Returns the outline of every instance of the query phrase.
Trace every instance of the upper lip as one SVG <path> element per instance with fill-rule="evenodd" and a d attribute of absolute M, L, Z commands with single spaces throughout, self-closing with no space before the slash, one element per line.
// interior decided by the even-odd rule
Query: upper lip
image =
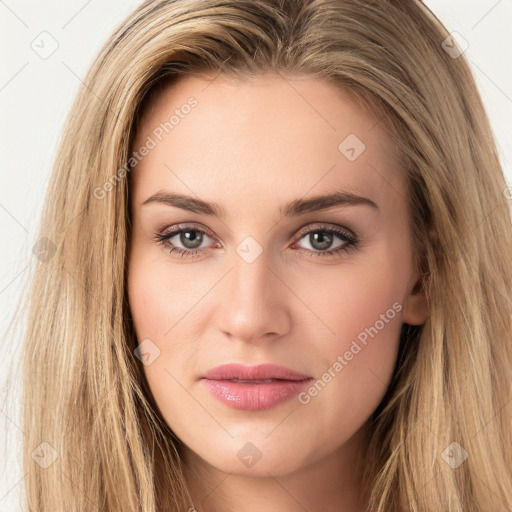
<path fill-rule="evenodd" d="M 248 380 L 257 380 L 276 379 L 298 381 L 308 379 L 311 377 L 286 367 L 274 364 L 264 364 L 249 366 L 243 364 L 231 363 L 221 365 L 211 369 L 204 374 L 202 378 L 213 380 L 229 380 L 233 379 Z"/>

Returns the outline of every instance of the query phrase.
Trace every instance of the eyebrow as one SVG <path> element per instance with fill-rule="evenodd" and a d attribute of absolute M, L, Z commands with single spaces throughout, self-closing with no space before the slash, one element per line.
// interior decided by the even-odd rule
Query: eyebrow
<path fill-rule="evenodd" d="M 360 196 L 344 191 L 338 191 L 330 194 L 320 195 L 304 199 L 303 198 L 294 200 L 280 208 L 280 214 L 285 217 L 298 216 L 307 213 L 316 212 L 339 206 L 357 206 L 361 205 L 368 206 L 374 209 L 379 210 L 378 206 L 375 202 L 368 198 Z M 152 203 L 160 203 L 175 207 L 195 213 L 213 216 L 220 218 L 226 217 L 226 210 L 216 203 L 206 201 L 186 195 L 178 194 L 160 190 L 144 201 L 141 205 L 146 205 Z"/>

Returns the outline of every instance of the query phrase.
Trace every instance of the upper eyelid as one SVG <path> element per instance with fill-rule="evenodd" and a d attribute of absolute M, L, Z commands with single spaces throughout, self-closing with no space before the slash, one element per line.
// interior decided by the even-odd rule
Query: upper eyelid
<path fill-rule="evenodd" d="M 296 235 L 295 236 L 296 240 L 301 240 L 302 236 L 312 232 L 324 230 L 327 231 L 347 231 L 348 236 L 356 238 L 358 235 L 348 228 L 343 226 L 336 225 L 332 223 L 324 222 L 323 223 L 319 222 L 311 222 L 304 225 L 296 231 Z M 204 233 L 215 241 L 219 240 L 207 226 L 199 226 L 192 222 L 190 223 L 182 223 L 172 227 L 168 230 L 164 229 L 159 232 L 170 239 L 183 231 L 191 230 L 192 231 L 196 230 Z"/>
<path fill-rule="evenodd" d="M 350 235 L 355 237 L 356 235 L 352 230 L 346 227 L 337 225 L 332 223 L 325 222 L 323 223 L 317 222 L 315 223 L 309 223 L 302 227 L 297 231 L 297 235 L 304 233 L 306 233 L 323 230 L 328 231 L 332 230 L 333 231 L 338 231 L 342 230 L 347 231 Z"/>
<path fill-rule="evenodd" d="M 169 235 L 169 237 L 174 236 L 179 233 L 183 231 L 193 231 L 197 230 L 206 234 L 211 238 L 216 239 L 216 238 L 212 231 L 205 227 L 201 227 L 197 226 L 192 223 L 188 224 L 183 224 L 183 223 L 171 227 L 167 229 L 167 228 L 157 231 L 163 235 Z"/>

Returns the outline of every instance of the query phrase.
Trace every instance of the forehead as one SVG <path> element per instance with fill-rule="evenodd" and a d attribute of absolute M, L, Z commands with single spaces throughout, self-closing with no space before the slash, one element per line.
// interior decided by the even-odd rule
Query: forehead
<path fill-rule="evenodd" d="M 224 75 L 186 76 L 165 88 L 148 101 L 138 126 L 133 152 L 150 142 L 153 147 L 132 172 L 133 196 L 141 199 L 163 188 L 217 200 L 230 194 L 251 199 L 251 193 L 266 190 L 268 199 L 274 196 L 282 203 L 290 196 L 299 197 L 311 192 L 324 193 L 334 188 L 363 193 L 377 201 L 392 189 L 399 193 L 404 186 L 395 149 L 386 130 L 386 120 L 370 111 L 352 94 L 324 80 L 309 77 L 268 74 L 245 80 L 233 79 Z"/>

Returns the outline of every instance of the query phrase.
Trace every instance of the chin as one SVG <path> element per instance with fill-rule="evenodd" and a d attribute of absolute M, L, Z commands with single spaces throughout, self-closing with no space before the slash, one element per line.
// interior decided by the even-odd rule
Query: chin
<path fill-rule="evenodd" d="M 304 448 L 303 442 L 299 441 L 287 446 L 277 437 L 273 440 L 268 438 L 253 436 L 236 437 L 227 441 L 223 444 L 210 438 L 211 444 L 204 445 L 204 437 L 200 447 L 193 442 L 194 450 L 189 444 L 187 448 L 192 451 L 194 458 L 198 457 L 220 471 L 234 475 L 258 477 L 279 476 L 289 474 L 311 463 L 316 451 L 312 449 L 310 454 L 298 450 L 298 444 Z"/>

